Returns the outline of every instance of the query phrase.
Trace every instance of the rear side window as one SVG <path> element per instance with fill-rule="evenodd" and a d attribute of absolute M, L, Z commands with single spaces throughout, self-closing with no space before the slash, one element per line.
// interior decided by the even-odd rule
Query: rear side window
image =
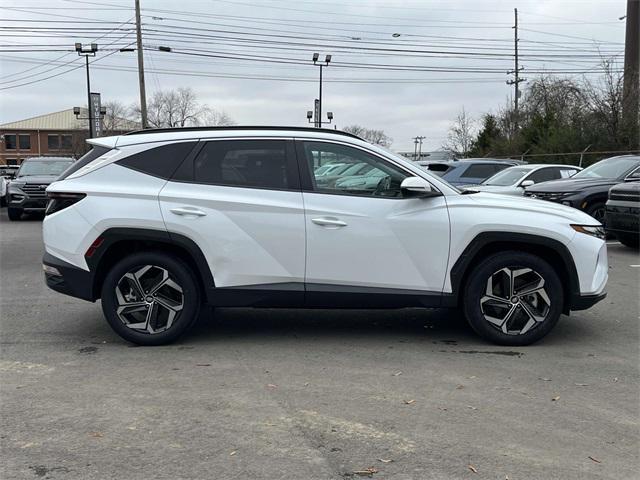
<path fill-rule="evenodd" d="M 202 184 L 271 189 L 288 189 L 296 187 L 288 164 L 287 147 L 287 142 L 282 140 L 223 140 L 206 142 L 191 164 L 187 162 L 182 166 L 193 170 L 188 173 L 184 167 L 177 173 L 176 180 L 188 180 Z"/>
<path fill-rule="evenodd" d="M 92 149 L 79 159 L 73 163 L 65 170 L 62 173 L 58 179 L 58 181 L 63 180 L 81 168 L 87 165 L 95 160 L 104 154 L 110 151 L 110 149 L 102 146 L 94 146 Z"/>
<path fill-rule="evenodd" d="M 536 182 L 534 183 L 539 183 L 547 181 L 555 180 L 560 178 L 560 170 L 556 168 L 545 168 L 538 170 L 530 175 L 527 179 Z"/>
<path fill-rule="evenodd" d="M 169 179 L 191 151 L 192 151 L 197 142 L 183 142 L 179 143 L 173 143 L 152 148 L 125 158 L 116 162 L 119 165 L 147 174 L 165 179 Z"/>
<path fill-rule="evenodd" d="M 491 164 L 471 164 L 460 176 L 460 178 L 464 178 L 485 179 L 510 165 L 506 165 L 502 168 L 499 166 Z"/>

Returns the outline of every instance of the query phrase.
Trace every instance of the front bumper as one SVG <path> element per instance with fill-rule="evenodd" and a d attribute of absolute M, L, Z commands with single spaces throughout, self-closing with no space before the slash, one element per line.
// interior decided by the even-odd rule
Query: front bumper
<path fill-rule="evenodd" d="M 52 267 L 44 271 L 45 281 L 48 287 L 58 292 L 74 297 L 93 302 L 95 299 L 93 293 L 93 272 L 84 270 L 70 264 L 46 252 L 43 258 L 43 265 Z"/>
<path fill-rule="evenodd" d="M 22 192 L 11 191 L 8 195 L 7 202 L 9 207 L 22 209 L 27 212 L 44 212 L 46 208 L 48 199 L 44 198 L 33 198 Z"/>
<path fill-rule="evenodd" d="M 632 202 L 622 202 L 616 203 L 610 200 L 606 206 L 605 216 L 606 220 L 605 225 L 607 231 L 614 233 L 626 233 L 638 235 L 640 231 L 640 207 L 635 204 L 628 205 Z"/>
<path fill-rule="evenodd" d="M 570 311 L 576 311 L 585 310 L 591 308 L 592 306 L 606 298 L 607 294 L 606 292 L 603 292 L 599 294 L 589 295 L 572 295 L 571 302 Z"/>

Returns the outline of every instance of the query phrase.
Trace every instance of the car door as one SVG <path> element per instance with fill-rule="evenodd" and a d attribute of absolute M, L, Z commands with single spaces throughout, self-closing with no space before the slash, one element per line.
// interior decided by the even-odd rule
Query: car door
<path fill-rule="evenodd" d="M 365 293 L 389 289 L 441 293 L 446 273 L 449 244 L 449 220 L 445 197 L 418 198 L 404 197 L 399 185 L 404 178 L 415 175 L 400 166 L 365 149 L 337 142 L 296 140 L 296 148 L 301 169 L 307 233 L 306 273 L 305 278 L 308 299 L 313 291 L 331 292 L 354 291 Z M 373 167 L 366 172 L 378 169 L 387 174 L 372 183 L 366 173 L 362 175 L 362 183 L 353 174 L 343 182 L 338 181 L 330 186 L 316 184 L 313 174 L 314 158 L 337 158 L 350 163 L 364 162 Z"/>
<path fill-rule="evenodd" d="M 162 214 L 168 230 L 187 236 L 200 246 L 212 272 L 216 288 L 232 287 L 303 290 L 305 254 L 305 226 L 302 196 L 292 140 L 280 139 L 221 139 L 203 141 L 198 149 L 185 160 L 162 190 L 159 197 Z"/>

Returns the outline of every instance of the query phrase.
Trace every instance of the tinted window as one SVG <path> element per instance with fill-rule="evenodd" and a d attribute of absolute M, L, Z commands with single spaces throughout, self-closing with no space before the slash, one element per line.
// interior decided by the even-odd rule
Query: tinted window
<path fill-rule="evenodd" d="M 118 164 L 147 174 L 166 179 L 170 178 L 179 165 L 181 164 L 194 147 L 197 142 L 183 142 L 179 143 L 173 143 L 149 149 L 139 153 L 130 156 L 116 162 Z"/>
<path fill-rule="evenodd" d="M 473 164 L 468 166 L 466 170 L 460 175 L 460 178 L 464 178 L 485 179 L 491 176 L 496 172 L 501 170 L 509 165 L 501 168 L 501 166 L 492 164 Z"/>
<path fill-rule="evenodd" d="M 198 183 L 217 185 L 276 189 L 287 189 L 293 186 L 288 171 L 286 149 L 286 141 L 280 140 L 232 140 L 228 141 L 211 141 L 206 143 L 193 162 L 193 180 Z"/>
<path fill-rule="evenodd" d="M 51 150 L 56 150 L 60 149 L 60 140 L 58 135 L 48 135 L 48 149 Z"/>
<path fill-rule="evenodd" d="M 26 134 L 23 134 L 19 135 L 19 148 L 21 149 L 28 150 L 31 148 L 30 135 Z"/>
<path fill-rule="evenodd" d="M 376 156 L 355 148 L 342 145 L 319 142 L 303 142 L 303 150 L 310 172 L 313 172 L 313 166 L 324 158 L 330 158 L 349 165 L 347 169 L 342 169 L 339 175 L 323 175 L 317 176 L 312 173 L 312 181 L 314 191 L 325 193 L 388 197 L 402 197 L 400 184 L 408 175 L 397 167 Z"/>
<path fill-rule="evenodd" d="M 61 138 L 61 144 L 63 149 L 71 149 L 72 147 L 72 135 L 62 135 Z"/>
<path fill-rule="evenodd" d="M 529 177 L 528 175 L 527 180 L 533 180 L 536 184 L 542 182 L 554 180 L 561 178 L 560 174 L 560 170 L 557 168 L 544 168 L 533 172 Z"/>
<path fill-rule="evenodd" d="M 15 134 L 8 134 L 6 135 L 5 136 L 5 147 L 6 149 L 10 149 L 12 150 L 17 148 L 17 138 Z"/>

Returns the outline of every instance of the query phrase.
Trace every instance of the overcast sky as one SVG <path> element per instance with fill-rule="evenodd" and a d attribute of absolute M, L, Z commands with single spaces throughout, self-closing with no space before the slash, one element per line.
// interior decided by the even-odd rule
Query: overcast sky
<path fill-rule="evenodd" d="M 598 53 L 623 55 L 625 0 L 539 0 L 521 1 L 477 0 L 344 0 L 170 0 L 141 0 L 143 14 L 147 96 L 160 89 L 192 87 L 201 101 L 229 114 L 238 124 L 306 125 L 306 115 L 318 93 L 318 69 L 311 62 L 312 53 L 332 54 L 332 62 L 324 71 L 323 111 L 332 110 L 338 128 L 352 124 L 382 129 L 394 139 L 393 150 L 413 151 L 413 136 L 426 136 L 424 150 L 440 149 L 450 124 L 462 107 L 475 118 L 509 102 L 514 89 L 505 84 L 507 70 L 513 69 L 513 38 L 514 6 L 519 12 L 522 77 L 533 78 L 544 70 L 567 76 L 597 75 Z M 135 43 L 133 0 L 2 0 L 0 55 L 0 124 L 86 104 L 86 82 L 83 61 L 72 50 L 74 42 L 97 42 L 101 49 L 91 70 L 92 91 L 100 92 L 103 99 L 131 104 L 138 99 L 136 52 L 119 52 L 119 48 Z M 158 46 L 172 47 L 173 53 L 157 51 Z"/>

